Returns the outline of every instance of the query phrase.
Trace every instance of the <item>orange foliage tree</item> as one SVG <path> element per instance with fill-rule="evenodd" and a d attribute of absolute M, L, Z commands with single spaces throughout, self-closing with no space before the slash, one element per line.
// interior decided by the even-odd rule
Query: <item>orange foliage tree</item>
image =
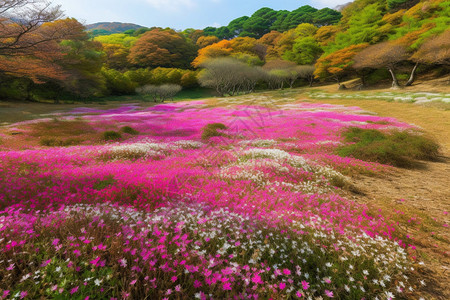
<path fill-rule="evenodd" d="M 188 68 L 195 56 L 197 48 L 192 42 L 182 35 L 171 29 L 154 29 L 147 32 L 131 47 L 128 58 L 131 63 L 139 67 L 165 67 Z"/>
<path fill-rule="evenodd" d="M 232 53 L 233 49 L 231 47 L 231 42 L 227 40 L 223 40 L 219 42 L 206 47 L 201 49 L 198 51 L 198 55 L 195 59 L 192 64 L 195 67 L 199 67 L 205 62 L 210 59 L 215 58 L 224 57 L 228 56 Z"/>
<path fill-rule="evenodd" d="M 314 73 L 317 78 L 325 78 L 332 77 L 340 85 L 342 77 L 346 75 L 349 71 L 354 62 L 353 57 L 368 46 L 367 42 L 362 44 L 354 45 L 350 46 L 319 58 L 315 65 L 316 69 Z"/>
<path fill-rule="evenodd" d="M 215 43 L 219 42 L 219 38 L 215 36 L 202 36 L 198 38 L 196 44 L 200 49 L 206 47 Z"/>

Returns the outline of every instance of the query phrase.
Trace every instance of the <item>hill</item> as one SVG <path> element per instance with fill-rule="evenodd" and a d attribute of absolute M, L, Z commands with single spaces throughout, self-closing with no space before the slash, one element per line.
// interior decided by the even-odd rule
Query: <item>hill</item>
<path fill-rule="evenodd" d="M 107 35 L 115 33 L 121 33 L 130 30 L 136 30 L 145 27 L 135 24 L 131 23 L 111 22 L 99 22 L 92 24 L 86 25 L 87 30 L 92 34 L 95 36 L 102 35 Z"/>

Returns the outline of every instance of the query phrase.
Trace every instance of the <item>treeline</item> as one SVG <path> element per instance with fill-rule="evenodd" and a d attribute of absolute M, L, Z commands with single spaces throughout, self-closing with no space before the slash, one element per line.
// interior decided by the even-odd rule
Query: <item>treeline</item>
<path fill-rule="evenodd" d="M 441 0 L 406 1 L 398 0 L 356 0 L 344 8 L 341 13 L 328 9 L 317 10 L 307 5 L 291 12 L 263 8 L 251 16 L 237 19 L 224 28 L 187 29 L 181 32 L 168 28 L 141 28 L 104 36 L 92 37 L 76 19 L 60 19 L 61 13 L 58 7 L 48 6 L 44 0 L 9 0 L 7 5 L 0 2 L 0 98 L 27 100 L 100 97 L 111 95 L 125 95 L 153 90 L 167 90 L 167 84 L 175 91 L 174 85 L 185 88 L 212 87 L 220 96 L 251 92 L 257 89 L 282 88 L 313 84 L 315 80 L 328 81 L 334 80 L 340 84 L 344 79 L 360 77 L 364 85 L 391 78 L 394 86 L 413 83 L 416 73 L 434 72 L 447 73 L 450 62 L 450 2 Z M 25 10 L 14 9 L 25 3 L 35 8 L 22 15 Z M 229 32 L 226 36 L 219 34 L 220 30 Z M 157 88 L 166 85 L 164 89 Z"/>
<path fill-rule="evenodd" d="M 206 27 L 203 31 L 206 36 L 215 36 L 220 39 L 231 39 L 237 37 L 247 37 L 260 38 L 265 34 L 273 30 L 283 32 L 294 28 L 303 23 L 309 23 L 319 27 L 338 23 L 342 16 L 340 12 L 327 8 L 319 10 L 308 5 L 306 5 L 292 11 L 282 10 L 278 11 L 268 8 L 262 8 L 249 17 L 245 16 L 236 19 L 230 22 L 227 26 L 223 26 L 218 28 L 212 27 Z"/>

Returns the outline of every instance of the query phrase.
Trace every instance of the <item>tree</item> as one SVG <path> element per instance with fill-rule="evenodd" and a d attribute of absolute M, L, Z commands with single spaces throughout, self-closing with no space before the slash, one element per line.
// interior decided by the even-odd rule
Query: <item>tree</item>
<path fill-rule="evenodd" d="M 219 38 L 215 36 L 202 36 L 198 38 L 196 44 L 200 49 L 213 44 L 219 42 Z"/>
<path fill-rule="evenodd" d="M 303 38 L 299 38 L 295 40 L 292 50 L 288 50 L 283 54 L 283 58 L 287 60 L 292 61 L 300 65 L 304 65 L 311 64 L 315 63 L 320 56 L 323 52 L 322 48 L 320 46 L 317 42 L 313 37 L 305 37 Z"/>
<path fill-rule="evenodd" d="M 128 58 L 131 63 L 140 67 L 165 67 L 188 68 L 190 65 L 196 54 L 197 47 L 190 41 L 180 34 L 171 29 L 164 30 L 156 28 L 143 34 L 131 48 Z"/>
<path fill-rule="evenodd" d="M 208 60 L 214 58 L 229 56 L 233 50 L 231 47 L 231 42 L 227 40 L 223 40 L 219 42 L 206 47 L 201 49 L 198 51 L 198 55 L 192 63 L 193 67 L 198 67 Z"/>
<path fill-rule="evenodd" d="M 0 74 L 13 76 L 30 78 L 34 83 L 42 83 L 49 79 L 60 81 L 67 79 L 68 75 L 58 63 L 64 57 L 59 44 L 63 40 L 76 38 L 86 34 L 83 32 L 84 28 L 77 20 L 73 19 L 58 20 L 62 15 L 60 8 L 42 0 L 5 0 L 0 2 Z"/>
<path fill-rule="evenodd" d="M 8 55 L 23 56 L 28 54 L 43 44 L 53 41 L 57 41 L 71 36 L 70 28 L 66 28 L 59 26 L 48 27 L 44 29 L 43 26 L 47 23 L 52 22 L 58 19 L 62 16 L 62 12 L 59 6 L 51 6 L 51 4 L 43 0 L 4 0 L 0 2 L 0 55 Z"/>
<path fill-rule="evenodd" d="M 260 68 L 250 66 L 233 58 L 225 57 L 212 59 L 203 63 L 204 70 L 199 74 L 199 81 L 201 85 L 205 87 L 214 88 L 218 94 L 222 96 L 239 94 L 243 92 L 246 93 L 253 92 L 258 82 L 263 77 Z"/>
<path fill-rule="evenodd" d="M 385 67 L 390 73 L 392 77 L 392 88 L 398 88 L 399 86 L 398 80 L 395 73 L 396 65 L 400 62 L 406 60 L 409 56 L 406 48 L 402 45 L 392 42 L 384 42 L 374 45 L 370 46 L 362 51 L 356 55 L 354 59 L 355 63 L 353 66 L 356 69 L 368 68 L 377 69 Z"/>
<path fill-rule="evenodd" d="M 315 75 L 314 76 L 315 69 L 314 65 L 303 65 L 297 67 L 296 70 L 298 73 L 300 78 L 304 78 L 305 79 L 309 82 L 309 86 L 312 87 L 313 83 L 314 83 Z"/>
<path fill-rule="evenodd" d="M 430 38 L 423 43 L 416 53 L 412 56 L 412 60 L 419 63 L 438 65 L 450 65 L 450 30 L 448 30 L 443 33 L 439 35 Z"/>
<path fill-rule="evenodd" d="M 266 63 L 262 68 L 267 72 L 265 77 L 266 81 L 271 88 L 278 88 L 282 89 L 285 83 L 287 83 L 291 89 L 299 77 L 299 74 L 297 68 L 297 64 L 293 62 L 282 60 L 274 60 Z"/>
<path fill-rule="evenodd" d="M 350 70 L 350 68 L 354 63 L 353 59 L 355 55 L 367 47 L 368 47 L 368 43 L 362 43 L 364 44 L 353 45 L 324 56 L 318 59 L 315 65 L 315 77 L 324 79 L 330 77 L 337 81 L 340 87 L 342 77 L 346 75 Z"/>
<path fill-rule="evenodd" d="M 0 38 L 0 73 L 1 77 L 8 76 L 19 78 L 30 79 L 23 82 L 28 82 L 27 87 L 27 99 L 32 100 L 32 95 L 31 90 L 35 85 L 50 82 L 54 85 L 69 87 L 73 80 L 76 71 L 64 67 L 67 65 L 73 63 L 73 57 L 68 56 L 68 47 L 61 43 L 64 37 L 71 38 L 75 40 L 81 39 L 86 36 L 84 28 L 79 22 L 74 19 L 66 19 L 47 22 L 33 28 L 31 32 L 17 28 L 17 30 L 11 30 L 7 27 L 20 27 L 20 25 L 9 22 L 1 23 L 2 33 L 22 32 L 22 36 L 14 38 Z"/>

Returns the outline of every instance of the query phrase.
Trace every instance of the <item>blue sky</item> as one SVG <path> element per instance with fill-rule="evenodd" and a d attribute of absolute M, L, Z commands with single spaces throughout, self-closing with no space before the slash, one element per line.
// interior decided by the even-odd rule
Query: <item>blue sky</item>
<path fill-rule="evenodd" d="M 315 1 L 305 0 L 277 0 L 273 1 L 259 0 L 53 0 L 53 4 L 61 4 L 62 8 L 67 16 L 74 17 L 87 24 L 98 22 L 112 21 L 133 23 L 149 27 L 154 26 L 169 27 L 177 29 L 196 28 L 201 29 L 207 26 L 216 26 L 227 25 L 231 20 L 244 15 L 250 15 L 259 8 L 268 7 L 278 10 L 283 9 L 288 10 L 292 10 L 307 4 L 317 8 L 329 7 L 333 8 L 338 5 L 349 2 L 351 0 L 319 0 Z"/>

